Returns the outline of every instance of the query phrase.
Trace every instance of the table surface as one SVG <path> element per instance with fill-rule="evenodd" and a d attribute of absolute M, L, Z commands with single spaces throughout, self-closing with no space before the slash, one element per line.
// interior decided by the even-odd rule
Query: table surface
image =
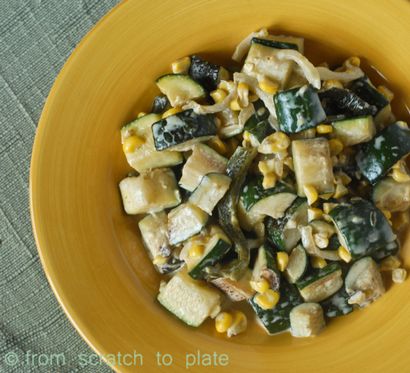
<path fill-rule="evenodd" d="M 55 78 L 72 51 L 87 32 L 116 4 L 119 0 L 0 0 L 0 372 L 111 372 L 105 364 L 100 362 L 72 326 L 54 297 L 43 271 L 34 242 L 30 220 L 28 191 L 30 158 L 36 127 L 46 98 Z"/>

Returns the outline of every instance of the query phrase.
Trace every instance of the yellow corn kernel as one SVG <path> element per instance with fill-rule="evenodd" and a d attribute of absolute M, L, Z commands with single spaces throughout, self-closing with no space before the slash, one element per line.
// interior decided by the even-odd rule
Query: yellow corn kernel
<path fill-rule="evenodd" d="M 258 164 L 258 168 L 260 172 L 264 175 L 267 174 L 272 171 L 267 162 L 265 161 L 259 161 Z"/>
<path fill-rule="evenodd" d="M 360 58 L 356 56 L 353 56 L 349 58 L 348 61 L 351 65 L 358 67 L 360 66 L 361 62 Z"/>
<path fill-rule="evenodd" d="M 230 103 L 230 109 L 234 111 L 240 111 L 242 109 L 237 98 L 233 100 Z"/>
<path fill-rule="evenodd" d="M 400 267 L 401 266 L 401 262 L 400 260 L 397 256 L 393 256 L 391 255 L 382 260 L 380 264 L 380 270 L 383 271 L 391 271 Z"/>
<path fill-rule="evenodd" d="M 258 83 L 260 89 L 266 93 L 270 94 L 274 94 L 278 91 L 279 87 L 279 85 L 265 78 Z"/>
<path fill-rule="evenodd" d="M 215 103 L 219 103 L 223 101 L 226 97 L 227 96 L 227 92 L 224 90 L 220 88 L 218 88 L 210 93 L 210 95 L 215 102 Z"/>
<path fill-rule="evenodd" d="M 377 89 L 390 103 L 393 100 L 394 96 L 394 94 L 390 89 L 383 85 L 379 85 L 377 88 Z"/>
<path fill-rule="evenodd" d="M 202 245 L 201 245 L 196 244 L 192 245 L 188 252 L 189 257 L 194 258 L 196 258 L 202 256 L 204 252 L 204 246 Z"/>
<path fill-rule="evenodd" d="M 191 60 L 190 57 L 184 57 L 177 60 L 171 64 L 171 68 L 173 73 L 175 74 L 179 74 L 188 72 L 189 69 L 191 64 Z"/>
<path fill-rule="evenodd" d="M 398 121 L 397 120 L 396 125 L 398 125 L 402 128 L 404 129 L 408 129 L 409 128 L 407 123 L 403 121 Z"/>
<path fill-rule="evenodd" d="M 330 80 L 328 80 L 324 81 L 323 86 L 323 88 L 327 90 L 327 89 L 334 88 L 343 88 L 343 84 L 338 80 L 332 79 Z"/>
<path fill-rule="evenodd" d="M 332 155 L 337 155 L 342 151 L 344 147 L 342 142 L 338 139 L 334 138 L 336 139 L 330 139 L 329 142 L 329 146 L 331 154 Z"/>
<path fill-rule="evenodd" d="M 342 184 L 337 183 L 336 186 L 335 191 L 333 195 L 334 198 L 338 199 L 348 194 L 349 190 Z"/>
<path fill-rule="evenodd" d="M 225 333 L 233 323 L 233 316 L 228 312 L 221 312 L 216 316 L 215 321 L 215 328 L 218 333 Z"/>
<path fill-rule="evenodd" d="M 163 119 L 176 114 L 182 111 L 183 110 L 179 107 L 174 107 L 176 108 L 171 108 L 166 111 L 162 114 L 162 117 Z"/>
<path fill-rule="evenodd" d="M 397 268 L 392 270 L 392 281 L 395 283 L 403 283 L 405 280 L 407 276 L 407 272 L 405 269 L 401 268 Z"/>
<path fill-rule="evenodd" d="M 392 176 L 395 181 L 399 183 L 402 183 L 410 181 L 410 175 L 409 175 L 398 168 L 394 168 L 392 172 Z"/>
<path fill-rule="evenodd" d="M 247 320 L 246 316 L 243 312 L 235 310 L 233 313 L 233 320 L 232 325 L 228 328 L 227 332 L 227 336 L 230 337 L 234 336 L 245 331 L 247 327 Z"/>
<path fill-rule="evenodd" d="M 309 206 L 310 205 L 311 205 L 318 200 L 318 193 L 315 187 L 311 185 L 304 185 L 303 188 L 304 193 L 307 198 Z"/>
<path fill-rule="evenodd" d="M 243 133 L 243 137 L 244 141 L 250 142 L 251 140 L 251 135 L 248 131 L 244 131 Z"/>
<path fill-rule="evenodd" d="M 272 309 L 276 306 L 280 298 L 280 295 L 278 291 L 275 291 L 271 289 L 269 289 L 263 294 L 259 294 L 254 297 L 255 301 L 258 306 L 265 310 Z"/>
<path fill-rule="evenodd" d="M 167 258 L 163 256 L 159 255 L 158 255 L 154 257 L 153 262 L 154 265 L 162 265 L 166 263 L 167 262 Z"/>
<path fill-rule="evenodd" d="M 228 150 L 227 146 L 220 138 L 216 136 L 207 142 L 208 145 L 213 149 L 219 153 L 223 155 L 225 155 L 226 154 Z"/>
<path fill-rule="evenodd" d="M 249 91 L 249 87 L 246 83 L 242 82 L 239 82 L 238 85 L 238 91 Z"/>
<path fill-rule="evenodd" d="M 293 158 L 289 156 L 290 157 L 286 157 L 283 163 L 291 170 L 294 171 L 294 167 Z"/>
<path fill-rule="evenodd" d="M 338 254 L 341 259 L 347 263 L 349 263 L 351 261 L 352 257 L 349 251 L 343 246 L 339 246 L 338 250 Z"/>
<path fill-rule="evenodd" d="M 143 138 L 136 135 L 132 135 L 134 136 L 127 137 L 124 141 L 123 145 L 123 149 L 124 153 L 131 153 L 135 151 L 135 150 L 143 145 L 145 141 Z"/>
<path fill-rule="evenodd" d="M 323 203 L 323 210 L 325 214 L 329 214 L 332 209 L 338 205 L 335 203 Z"/>
<path fill-rule="evenodd" d="M 267 141 L 270 142 L 274 143 L 280 150 L 284 150 L 288 148 L 290 144 L 290 138 L 283 132 L 278 131 L 269 136 Z"/>
<path fill-rule="evenodd" d="M 322 258 L 318 257 L 311 257 L 311 264 L 313 268 L 321 269 L 325 267 L 327 264 L 326 260 Z"/>
<path fill-rule="evenodd" d="M 262 185 L 264 189 L 266 189 L 273 188 L 276 184 L 277 180 L 277 176 L 273 173 L 272 172 L 264 175 Z"/>
<path fill-rule="evenodd" d="M 322 215 L 323 217 L 323 212 L 322 210 L 318 208 L 314 208 L 310 207 L 307 211 L 308 219 L 309 222 L 315 220 L 321 219 Z"/>
<path fill-rule="evenodd" d="M 342 172 L 338 172 L 335 178 L 336 183 L 340 183 L 344 185 L 347 185 L 351 183 L 352 179 L 345 173 L 341 171 Z"/>
<path fill-rule="evenodd" d="M 250 285 L 254 291 L 255 290 L 257 292 L 262 294 L 266 292 L 270 287 L 269 283 L 266 279 L 262 278 L 260 280 L 256 281 L 250 281 Z"/>
<path fill-rule="evenodd" d="M 286 268 L 288 264 L 289 260 L 289 255 L 285 252 L 278 252 L 276 256 L 277 262 L 278 267 L 279 271 L 283 272 Z"/>
<path fill-rule="evenodd" d="M 138 113 L 137 118 L 140 118 L 146 115 L 148 113 L 143 112 L 139 112 L 141 113 Z"/>
<path fill-rule="evenodd" d="M 332 125 L 321 124 L 317 126 L 316 125 L 316 130 L 318 134 L 328 134 L 333 132 L 333 128 Z"/>
<path fill-rule="evenodd" d="M 392 215 L 390 211 L 385 209 L 381 209 L 382 214 L 383 213 L 387 220 L 390 220 L 392 217 Z"/>

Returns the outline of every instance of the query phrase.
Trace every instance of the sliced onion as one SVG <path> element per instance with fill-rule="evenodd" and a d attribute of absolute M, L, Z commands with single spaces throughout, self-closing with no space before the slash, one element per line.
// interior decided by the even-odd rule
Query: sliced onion
<path fill-rule="evenodd" d="M 316 256 L 328 260 L 336 261 L 340 261 L 340 258 L 337 252 L 332 250 L 322 250 L 317 247 L 314 240 L 313 235 L 312 226 L 303 226 L 298 228 L 300 232 L 302 244 L 306 251 L 311 255 Z"/>
<path fill-rule="evenodd" d="M 352 66 L 349 66 L 348 70 L 342 72 L 334 71 L 331 70 L 325 67 L 320 67 L 322 66 L 316 67 L 316 68 L 319 73 L 321 81 L 322 80 L 338 80 L 344 83 L 346 83 L 354 80 L 364 76 L 364 72 L 359 67 L 351 65 Z"/>
<path fill-rule="evenodd" d="M 243 39 L 237 46 L 231 58 L 235 61 L 240 62 L 249 49 L 251 44 L 252 38 L 257 37 L 264 37 L 268 36 L 268 32 L 266 28 L 262 28 L 260 31 L 254 32 L 253 32 Z"/>

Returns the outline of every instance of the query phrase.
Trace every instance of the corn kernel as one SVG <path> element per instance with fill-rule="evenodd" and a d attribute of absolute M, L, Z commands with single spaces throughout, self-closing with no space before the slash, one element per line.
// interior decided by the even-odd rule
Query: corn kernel
<path fill-rule="evenodd" d="M 232 325 L 228 328 L 227 332 L 227 336 L 230 337 L 234 336 L 245 331 L 247 327 L 247 320 L 246 316 L 243 312 L 239 311 L 234 311 L 233 314 L 233 320 Z"/>
<path fill-rule="evenodd" d="M 351 261 L 352 257 L 349 251 L 343 246 L 339 246 L 338 250 L 338 254 L 341 259 L 347 263 L 349 263 Z"/>
<path fill-rule="evenodd" d="M 218 333 L 225 333 L 233 323 L 233 317 L 230 313 L 226 312 L 220 312 L 215 319 L 215 328 Z"/>
<path fill-rule="evenodd" d="M 285 158 L 284 163 L 290 170 L 294 171 L 294 167 L 293 158 L 289 156 Z"/>
<path fill-rule="evenodd" d="M 392 176 L 395 181 L 399 183 L 404 183 L 410 181 L 410 175 L 409 175 L 398 168 L 394 168 L 392 172 Z"/>
<path fill-rule="evenodd" d="M 247 92 L 249 91 L 249 87 L 246 83 L 242 82 L 239 82 L 238 85 L 237 90 L 240 91 Z"/>
<path fill-rule="evenodd" d="M 395 283 L 403 283 L 405 280 L 407 276 L 407 272 L 405 269 L 401 268 L 397 268 L 392 271 L 392 281 Z"/>
<path fill-rule="evenodd" d="M 256 281 L 250 281 L 250 285 L 252 289 L 259 293 L 263 294 L 264 293 L 270 288 L 270 284 L 269 283 L 266 279 L 262 278 L 260 280 Z"/>
<path fill-rule="evenodd" d="M 336 183 L 340 183 L 344 185 L 347 185 L 351 183 L 352 179 L 345 173 L 341 171 L 339 172 L 338 172 L 335 178 Z"/>
<path fill-rule="evenodd" d="M 277 263 L 279 271 L 283 272 L 286 268 L 288 264 L 289 260 L 289 257 L 287 253 L 285 252 L 278 252 L 277 255 Z"/>
<path fill-rule="evenodd" d="M 267 79 L 263 79 L 258 83 L 261 90 L 268 94 L 274 94 L 278 91 L 279 87 L 279 85 Z"/>
<path fill-rule="evenodd" d="M 272 171 L 267 162 L 265 161 L 259 161 L 258 164 L 258 168 L 261 173 L 265 175 Z"/>
<path fill-rule="evenodd" d="M 176 108 L 171 108 L 166 111 L 162 114 L 162 117 L 163 119 L 176 114 L 182 111 L 183 110 L 179 107 L 174 107 Z"/>
<path fill-rule="evenodd" d="M 358 67 L 360 66 L 361 62 L 360 58 L 356 56 L 353 56 L 349 58 L 348 61 L 351 65 Z"/>
<path fill-rule="evenodd" d="M 134 135 L 133 136 L 127 137 L 124 141 L 123 145 L 123 149 L 124 153 L 131 153 L 135 151 L 135 150 L 143 145 L 145 141 L 144 139 L 138 136 Z"/>
<path fill-rule="evenodd" d="M 335 203 L 323 203 L 323 210 L 325 214 L 329 214 L 331 210 L 337 206 L 337 204 Z"/>
<path fill-rule="evenodd" d="M 394 93 L 389 89 L 385 86 L 383 85 L 381 85 L 377 87 L 377 90 L 390 102 L 392 101 L 394 97 Z"/>
<path fill-rule="evenodd" d="M 381 261 L 380 266 L 380 270 L 383 271 L 391 271 L 400 267 L 401 263 L 400 259 L 396 256 L 389 256 L 387 257 Z"/>
<path fill-rule="evenodd" d="M 156 265 L 162 265 L 166 263 L 168 259 L 166 257 L 159 255 L 158 255 L 153 258 L 153 264 Z"/>
<path fill-rule="evenodd" d="M 332 125 L 321 124 L 317 126 L 316 125 L 316 129 L 317 133 L 322 134 L 328 134 L 333 132 L 333 128 Z"/>
<path fill-rule="evenodd" d="M 392 215 L 390 211 L 385 209 L 381 209 L 381 211 L 388 221 L 389 220 L 392 218 Z"/>
<path fill-rule="evenodd" d="M 280 298 L 280 295 L 278 291 L 275 291 L 271 289 L 269 289 L 263 294 L 259 294 L 254 297 L 254 299 L 256 303 L 260 307 L 265 310 L 272 309 L 276 306 Z"/>
<path fill-rule="evenodd" d="M 240 111 L 242 109 L 237 98 L 233 100 L 230 103 L 230 109 L 234 111 Z"/>
<path fill-rule="evenodd" d="M 396 125 L 398 125 L 402 128 L 404 129 L 408 129 L 408 124 L 406 122 L 402 121 L 398 121 L 397 120 Z"/>
<path fill-rule="evenodd" d="M 329 142 L 329 146 L 331 154 L 332 155 L 337 155 L 342 151 L 344 147 L 342 142 L 338 139 L 330 139 Z"/>
<path fill-rule="evenodd" d="M 188 253 L 189 257 L 194 258 L 196 258 L 202 256 L 204 252 L 204 246 L 202 245 L 195 244 L 189 249 Z"/>
<path fill-rule="evenodd" d="M 332 79 L 324 81 L 323 86 L 323 88 L 327 90 L 327 89 L 336 88 L 343 88 L 343 85 L 339 80 Z"/>
<path fill-rule="evenodd" d="M 191 60 L 190 57 L 184 57 L 177 60 L 171 64 L 171 68 L 173 73 L 176 74 L 180 74 L 188 72 L 189 69 L 191 64 Z"/>
<path fill-rule="evenodd" d="M 322 258 L 318 257 L 312 257 L 311 260 L 311 264 L 313 268 L 321 269 L 325 267 L 327 264 L 326 260 Z"/>
<path fill-rule="evenodd" d="M 146 115 L 146 113 L 144 112 L 140 112 L 139 114 L 138 112 L 137 118 L 140 118 Z"/>
<path fill-rule="evenodd" d="M 227 96 L 227 92 L 224 90 L 220 88 L 218 88 L 210 93 L 210 95 L 215 102 L 215 103 L 219 103 L 223 101 L 226 97 Z"/>
<path fill-rule="evenodd" d="M 303 188 L 304 193 L 307 198 L 309 206 L 310 205 L 317 201 L 318 197 L 318 193 L 316 189 L 316 188 L 311 185 L 304 185 Z"/>
<path fill-rule="evenodd" d="M 269 139 L 268 141 L 275 143 L 279 149 L 284 150 L 288 148 L 290 144 L 290 138 L 283 132 L 282 132 L 279 131 L 274 133 L 268 137 Z"/>
<path fill-rule="evenodd" d="M 333 195 L 334 198 L 338 199 L 348 194 L 349 190 L 342 184 L 337 183 L 336 186 L 335 191 Z"/>
<path fill-rule="evenodd" d="M 227 153 L 228 149 L 226 144 L 218 137 L 215 137 L 210 140 L 207 143 L 210 147 L 219 153 L 223 155 L 224 155 Z"/>
<path fill-rule="evenodd" d="M 320 219 L 323 215 L 323 211 L 322 210 L 318 208 L 314 208 L 310 207 L 307 211 L 308 219 L 309 223 L 311 221 Z"/>
<path fill-rule="evenodd" d="M 277 179 L 276 175 L 272 172 L 264 175 L 262 185 L 264 189 L 267 189 L 272 188 L 276 185 Z"/>

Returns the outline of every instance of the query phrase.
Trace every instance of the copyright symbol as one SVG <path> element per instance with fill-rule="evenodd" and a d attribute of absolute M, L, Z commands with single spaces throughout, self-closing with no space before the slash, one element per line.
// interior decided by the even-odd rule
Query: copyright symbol
<path fill-rule="evenodd" d="M 9 352 L 5 354 L 4 359 L 5 364 L 9 366 L 14 366 L 18 364 L 19 360 L 18 355 L 14 352 Z"/>

